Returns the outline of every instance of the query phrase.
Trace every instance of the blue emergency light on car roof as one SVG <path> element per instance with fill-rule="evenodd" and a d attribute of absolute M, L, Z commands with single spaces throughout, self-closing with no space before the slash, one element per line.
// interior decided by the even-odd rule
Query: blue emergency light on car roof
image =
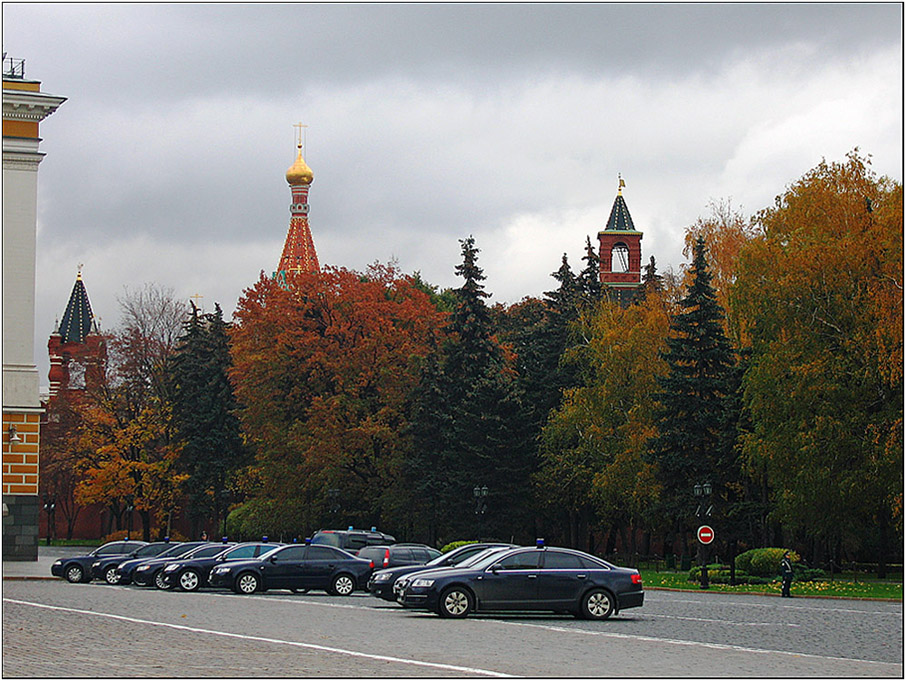
<path fill-rule="evenodd" d="M 376 531 L 376 526 L 372 526 L 371 528 L 371 532 L 376 532 L 377 530 Z"/>
<path fill-rule="evenodd" d="M 543 548 L 544 546 L 544 539 L 542 538 L 537 538 L 536 541 L 536 547 L 539 548 Z"/>
<path fill-rule="evenodd" d="M 226 544 L 228 542 L 228 538 L 227 536 L 223 536 L 222 539 L 222 543 Z"/>
<path fill-rule="evenodd" d="M 349 525 L 348 527 L 348 531 L 352 531 L 354 529 L 353 525 Z"/>
<path fill-rule="evenodd" d="M 310 538 L 306 538 L 305 540 L 305 544 L 308 545 L 310 545 L 312 541 L 312 539 Z"/>
<path fill-rule="evenodd" d="M 268 536 L 264 535 L 266 536 L 262 536 L 262 542 L 267 543 L 268 541 Z"/>

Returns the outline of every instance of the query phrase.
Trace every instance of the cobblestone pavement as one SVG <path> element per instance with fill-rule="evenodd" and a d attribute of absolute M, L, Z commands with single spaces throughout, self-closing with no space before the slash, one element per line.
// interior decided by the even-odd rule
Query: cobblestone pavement
<path fill-rule="evenodd" d="M 319 593 L 295 595 L 277 591 L 250 597 L 212 591 L 192 594 L 98 584 L 70 584 L 60 581 L 3 581 L 3 677 L 16 677 L 320 677 L 564 676 L 731 677 L 903 677 L 902 604 L 794 600 L 788 605 L 777 599 L 730 599 L 718 594 L 649 593 L 644 608 L 629 610 L 606 622 L 588 622 L 560 616 L 475 616 L 459 621 L 442 620 L 434 615 L 406 611 L 360 593 L 343 599 Z"/>

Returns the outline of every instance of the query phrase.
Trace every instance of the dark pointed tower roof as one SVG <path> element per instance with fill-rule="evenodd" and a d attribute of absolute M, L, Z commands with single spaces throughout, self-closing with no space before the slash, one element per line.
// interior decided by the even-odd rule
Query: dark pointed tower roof
<path fill-rule="evenodd" d="M 63 342 L 83 343 L 87 334 L 98 331 L 95 323 L 90 304 L 80 271 L 77 276 L 70 298 L 58 330 Z"/>
<path fill-rule="evenodd" d="M 611 213 L 606 226 L 605 231 L 624 231 L 635 232 L 636 230 L 632 219 L 625 201 L 620 191 L 617 196 L 614 202 Z"/>

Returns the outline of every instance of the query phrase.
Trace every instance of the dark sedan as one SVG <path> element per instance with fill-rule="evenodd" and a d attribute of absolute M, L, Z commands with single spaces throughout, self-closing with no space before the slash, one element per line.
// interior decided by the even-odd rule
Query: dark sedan
<path fill-rule="evenodd" d="M 209 542 L 183 542 L 174 544 L 172 548 L 165 551 L 154 558 L 130 560 L 120 564 L 116 569 L 120 578 L 119 584 L 124 585 L 132 583 L 142 586 L 150 586 L 153 582 L 156 571 L 168 562 L 183 556 L 190 551 Z"/>
<path fill-rule="evenodd" d="M 494 543 L 475 543 L 461 546 L 437 557 L 424 564 L 414 564 L 404 565 L 377 570 L 373 573 L 368 583 L 368 591 L 374 596 L 390 601 L 396 601 L 396 595 L 394 591 L 394 584 L 398 578 L 412 573 L 429 569 L 444 568 L 455 566 L 469 559 L 488 548 L 493 547 L 512 547 L 512 544 Z"/>
<path fill-rule="evenodd" d="M 116 556 L 101 556 L 93 562 L 91 568 L 93 578 L 105 580 L 109 584 L 114 585 L 119 583 L 120 577 L 117 568 L 120 564 L 128 560 L 137 559 L 142 560 L 156 557 L 175 545 L 166 540 L 161 542 L 155 542 L 139 547 L 128 554 Z"/>
<path fill-rule="evenodd" d="M 364 589 L 373 568 L 372 561 L 357 558 L 344 550 L 324 545 L 290 545 L 275 549 L 256 560 L 234 562 L 216 567 L 211 572 L 209 580 L 211 586 L 232 588 L 236 593 L 249 594 L 274 588 L 296 590 L 322 589 L 333 595 L 348 595 L 358 589 Z"/>
<path fill-rule="evenodd" d="M 71 583 L 90 582 L 92 578 L 92 564 L 100 558 L 126 555 L 146 545 L 148 542 L 131 540 L 123 540 L 106 543 L 86 555 L 61 558 L 54 562 L 51 567 L 52 576 L 65 577 Z"/>
<path fill-rule="evenodd" d="M 534 548 L 524 547 L 493 554 L 467 568 L 423 572 L 416 576 L 403 593 L 403 606 L 433 610 L 443 617 L 464 617 L 471 612 L 508 610 L 570 612 L 579 617 L 602 620 L 623 609 L 642 606 L 644 597 L 641 577 L 637 570 L 618 567 L 588 554 L 569 549 L 539 546 Z"/>
<path fill-rule="evenodd" d="M 424 566 L 421 570 L 400 576 L 396 580 L 393 584 L 392 590 L 396 601 L 402 605 L 403 595 L 410 582 L 418 577 L 421 573 L 432 570 L 444 570 L 469 567 L 483 560 L 486 556 L 512 548 L 516 548 L 516 545 L 508 544 L 503 546 L 495 546 L 484 549 L 464 559 L 456 565 L 446 566 L 436 568 L 424 569 L 428 566 Z"/>
<path fill-rule="evenodd" d="M 169 563 L 163 568 L 159 581 L 168 588 L 176 587 L 183 591 L 196 591 L 200 588 L 209 585 L 208 578 L 211 570 L 227 561 L 247 560 L 258 557 L 280 545 L 272 543 L 250 542 L 226 547 L 220 546 L 214 555 L 204 555 L 206 549 L 201 549 L 189 558 L 179 559 Z"/>

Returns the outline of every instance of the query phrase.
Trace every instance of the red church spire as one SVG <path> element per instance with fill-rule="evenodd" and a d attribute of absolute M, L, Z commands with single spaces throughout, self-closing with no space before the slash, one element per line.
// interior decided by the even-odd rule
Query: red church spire
<path fill-rule="evenodd" d="M 298 152 L 296 160 L 286 173 L 286 178 L 292 193 L 291 215 L 289 228 L 279 264 L 273 277 L 285 285 L 287 273 L 316 271 L 320 269 L 308 220 L 309 209 L 308 198 L 309 189 L 313 179 L 313 173 L 303 159 L 302 150 L 301 128 L 306 127 L 301 124 L 296 124 L 300 131 L 300 137 L 297 144 Z"/>

